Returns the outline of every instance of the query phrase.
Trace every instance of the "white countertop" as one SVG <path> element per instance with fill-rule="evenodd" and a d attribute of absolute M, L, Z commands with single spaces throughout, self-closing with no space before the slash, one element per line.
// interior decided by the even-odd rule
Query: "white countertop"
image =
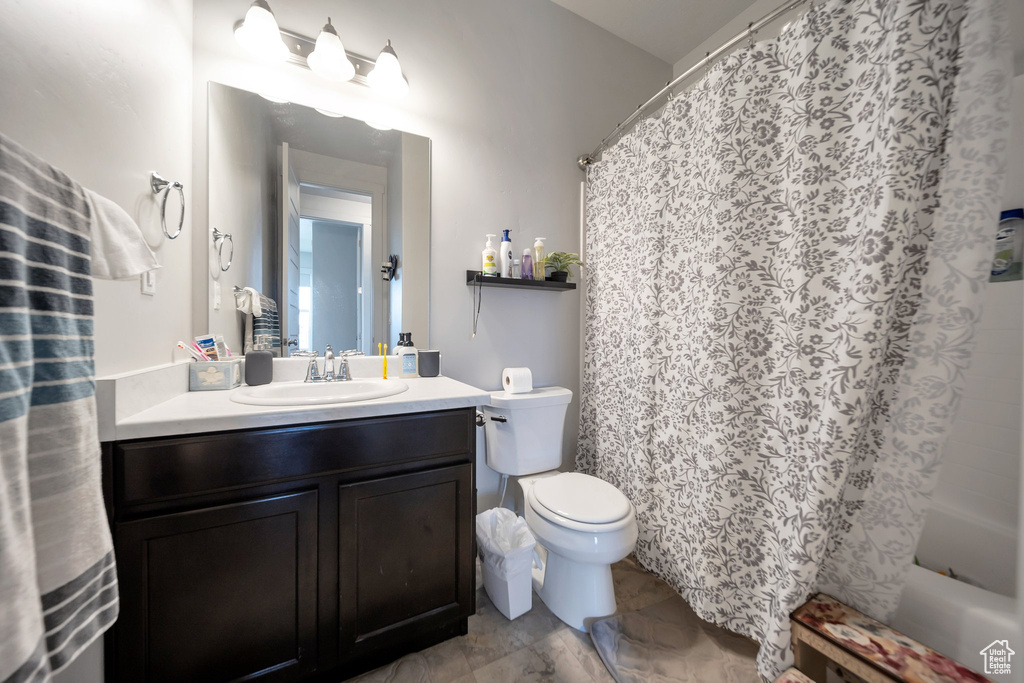
<path fill-rule="evenodd" d="M 237 389 L 225 391 L 186 392 L 114 422 L 112 440 L 138 439 L 253 428 L 271 427 L 472 407 L 485 405 L 491 396 L 487 392 L 446 377 L 405 379 L 409 390 L 391 396 L 365 401 L 314 406 L 256 406 L 237 403 L 229 398 Z"/>

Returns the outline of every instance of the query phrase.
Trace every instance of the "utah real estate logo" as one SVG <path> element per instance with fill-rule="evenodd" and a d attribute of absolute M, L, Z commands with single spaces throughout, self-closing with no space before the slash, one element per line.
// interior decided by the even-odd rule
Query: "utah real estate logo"
<path fill-rule="evenodd" d="M 979 652 L 985 660 L 984 673 L 988 675 L 999 674 L 1011 674 L 1011 668 L 1010 659 L 1016 653 L 1008 646 L 1008 640 L 995 640 Z"/>

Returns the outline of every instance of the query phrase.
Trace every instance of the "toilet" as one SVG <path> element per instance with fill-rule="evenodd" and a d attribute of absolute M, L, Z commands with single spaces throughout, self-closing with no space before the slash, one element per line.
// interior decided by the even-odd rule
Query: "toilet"
<path fill-rule="evenodd" d="M 639 535 L 633 505 L 615 486 L 595 477 L 579 473 L 557 472 L 562 460 L 561 446 L 566 412 L 572 397 L 572 391 L 561 387 L 546 387 L 519 394 L 496 392 L 491 394 L 489 405 L 484 406 L 487 466 L 503 475 L 518 477 L 523 493 L 524 518 L 537 541 L 532 574 L 533 588 L 551 611 L 565 623 L 586 632 L 592 619 L 613 614 L 617 610 L 610 565 L 621 560 L 634 550 Z"/>

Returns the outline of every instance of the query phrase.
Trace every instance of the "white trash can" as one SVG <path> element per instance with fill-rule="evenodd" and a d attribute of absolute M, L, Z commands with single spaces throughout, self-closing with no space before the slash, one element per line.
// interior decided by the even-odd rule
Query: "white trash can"
<path fill-rule="evenodd" d="M 532 576 L 533 552 L 536 542 L 524 519 L 504 508 L 493 508 L 476 515 L 476 532 L 485 588 L 488 596 L 500 612 L 511 620 L 529 611 L 532 606 Z"/>

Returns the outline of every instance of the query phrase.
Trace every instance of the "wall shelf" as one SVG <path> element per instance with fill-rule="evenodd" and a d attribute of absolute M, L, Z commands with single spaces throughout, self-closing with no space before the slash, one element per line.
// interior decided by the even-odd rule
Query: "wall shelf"
<path fill-rule="evenodd" d="M 545 280 L 527 280 L 510 278 L 483 276 L 480 271 L 466 270 L 467 284 L 471 286 L 478 283 L 487 287 L 494 287 L 524 289 L 547 291 L 567 291 L 576 289 L 576 283 L 570 282 L 560 282 Z"/>

